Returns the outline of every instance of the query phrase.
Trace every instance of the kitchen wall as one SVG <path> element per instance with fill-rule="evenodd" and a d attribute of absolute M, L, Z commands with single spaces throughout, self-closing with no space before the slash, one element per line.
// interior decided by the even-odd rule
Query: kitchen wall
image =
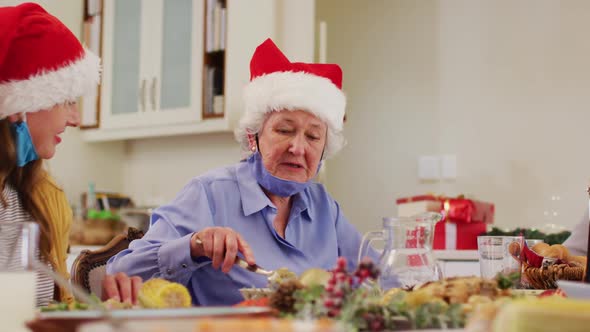
<path fill-rule="evenodd" d="M 127 146 L 123 180 L 125 191 L 133 196 L 139 205 L 159 205 L 172 199 L 190 179 L 211 169 L 238 162 L 241 156 L 240 149 L 232 134 L 212 134 L 204 135 L 169 137 L 130 141 Z"/>
<path fill-rule="evenodd" d="M 590 178 L 590 156 L 584 153 L 587 149 L 584 135 L 590 122 L 589 102 L 590 46 L 586 33 L 590 27 L 590 2 L 580 1 L 443 0 L 439 1 L 387 0 L 318 0 L 318 20 L 328 21 L 328 61 L 341 64 L 344 69 L 344 86 L 349 98 L 347 133 L 350 144 L 329 166 L 328 186 L 343 207 L 348 217 L 363 231 L 379 227 L 381 216 L 395 214 L 395 199 L 400 196 L 430 192 L 453 194 L 463 193 L 496 203 L 498 226 L 541 226 L 547 222 L 558 222 L 569 227 L 578 221 L 587 207 L 586 187 Z M 418 180 L 417 161 L 419 155 L 450 154 L 457 156 L 457 178 L 453 181 L 425 183 Z"/>

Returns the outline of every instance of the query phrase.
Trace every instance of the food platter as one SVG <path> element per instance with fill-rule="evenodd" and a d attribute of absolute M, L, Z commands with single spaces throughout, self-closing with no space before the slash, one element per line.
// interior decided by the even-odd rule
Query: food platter
<path fill-rule="evenodd" d="M 269 307 L 234 307 L 220 306 L 218 307 L 197 307 L 169 309 L 142 309 L 114 310 L 110 311 L 111 317 L 117 319 L 148 319 L 171 318 L 182 318 L 220 316 L 247 316 L 267 314 L 271 312 Z M 45 312 L 39 313 L 39 318 L 44 319 L 99 319 L 104 318 L 103 312 L 96 310 L 81 310 L 77 311 L 67 311 Z"/>
<path fill-rule="evenodd" d="M 117 327 L 104 321 L 85 324 L 80 327 L 78 332 L 117 332 L 121 331 L 130 332 L 223 332 L 232 331 L 249 332 L 272 331 L 281 332 L 285 331 L 294 332 L 311 332 L 315 331 L 330 332 L 340 332 L 347 331 L 344 327 L 332 322 L 322 321 L 303 321 L 280 319 L 268 317 L 262 318 L 227 318 L 209 319 L 205 318 L 170 320 L 161 320 L 145 321 L 133 320 L 127 321 Z"/>
<path fill-rule="evenodd" d="M 144 309 L 110 310 L 111 317 L 118 321 L 125 323 L 143 323 L 147 326 L 165 325 L 169 322 L 173 322 L 187 320 L 214 318 L 214 319 L 225 318 L 240 318 L 242 319 L 269 316 L 272 310 L 268 307 L 220 307 L 199 307 L 172 309 Z M 72 332 L 79 331 L 79 327 L 85 323 L 96 322 L 106 322 L 106 318 L 101 311 L 93 310 L 80 310 L 76 311 L 66 311 L 44 312 L 39 313 L 34 321 L 28 322 L 27 325 L 32 332 L 48 332 L 58 330 L 62 332 Z M 152 331 L 148 329 L 139 331 Z"/>

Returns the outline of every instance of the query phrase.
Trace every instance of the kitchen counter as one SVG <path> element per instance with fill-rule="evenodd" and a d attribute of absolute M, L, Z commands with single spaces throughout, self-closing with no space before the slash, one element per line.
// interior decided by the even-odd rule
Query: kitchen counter
<path fill-rule="evenodd" d="M 458 261 L 479 261 L 478 254 L 478 250 L 433 250 L 435 256 L 437 260 Z"/>
<path fill-rule="evenodd" d="M 478 251 L 476 250 L 434 250 L 434 254 L 443 273 L 443 277 L 468 276 L 480 276 L 480 269 Z"/>

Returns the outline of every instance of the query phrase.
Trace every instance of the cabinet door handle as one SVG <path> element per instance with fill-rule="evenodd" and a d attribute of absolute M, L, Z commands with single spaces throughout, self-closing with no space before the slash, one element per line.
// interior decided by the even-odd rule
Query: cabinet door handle
<path fill-rule="evenodd" d="M 141 107 L 141 111 L 145 112 L 146 108 L 145 101 L 146 96 L 145 92 L 146 88 L 146 79 L 142 79 L 140 87 L 139 100 Z"/>
<path fill-rule="evenodd" d="M 152 110 L 155 111 L 156 109 L 156 93 L 157 81 L 157 77 L 153 77 L 152 81 L 151 90 L 151 98 Z"/>

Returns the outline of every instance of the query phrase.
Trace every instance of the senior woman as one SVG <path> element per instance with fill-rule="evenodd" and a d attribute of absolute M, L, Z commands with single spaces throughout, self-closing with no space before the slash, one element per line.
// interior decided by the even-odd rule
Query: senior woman
<path fill-rule="evenodd" d="M 240 268 L 232 268 L 236 254 L 240 253 L 250 265 L 256 263 L 267 269 L 287 268 L 297 273 L 313 267 L 332 269 L 340 255 L 346 257 L 351 269 L 356 264 L 361 235 L 345 218 L 340 207 L 321 184 L 313 182 L 323 159 L 332 156 L 344 146 L 343 121 L 345 106 L 345 96 L 341 90 L 342 74 L 340 67 L 333 64 L 291 63 L 271 40 L 267 40 L 258 46 L 251 60 L 251 80 L 245 89 L 245 112 L 235 133 L 237 139 L 249 154 L 247 159 L 237 164 L 215 170 L 195 178 L 184 188 L 173 202 L 159 208 L 153 213 L 150 229 L 143 238 L 132 242 L 128 249 L 110 259 L 107 269 L 108 273 L 124 272 L 145 278 L 162 277 L 188 286 L 194 304 L 207 305 L 233 304 L 242 300 L 239 289 L 245 287 L 266 287 L 266 277 Z"/>

